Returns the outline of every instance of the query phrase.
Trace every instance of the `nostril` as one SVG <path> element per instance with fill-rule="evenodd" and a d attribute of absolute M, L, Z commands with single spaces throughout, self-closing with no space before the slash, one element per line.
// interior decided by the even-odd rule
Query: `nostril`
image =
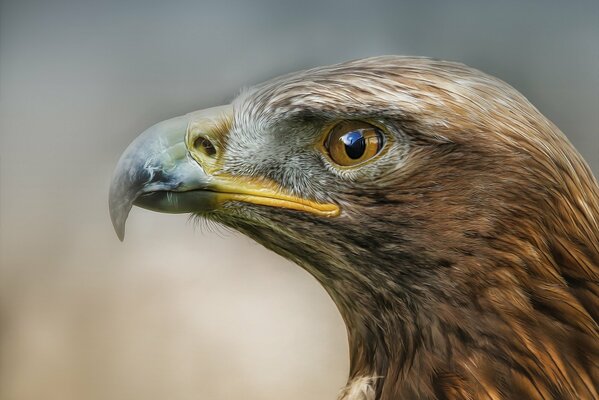
<path fill-rule="evenodd" d="M 206 156 L 213 157 L 216 153 L 216 149 L 212 142 L 208 139 L 205 137 L 199 136 L 194 142 L 194 148 L 198 151 L 206 155 Z"/>

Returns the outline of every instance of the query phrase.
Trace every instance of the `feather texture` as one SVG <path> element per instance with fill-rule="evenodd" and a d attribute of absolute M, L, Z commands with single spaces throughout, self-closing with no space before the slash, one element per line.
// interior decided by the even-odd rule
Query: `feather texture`
<path fill-rule="evenodd" d="M 290 74 L 245 91 L 235 102 L 235 118 L 227 138 L 228 173 L 268 176 L 292 192 L 341 203 L 343 211 L 339 218 L 325 221 L 279 211 L 245 208 L 243 219 L 229 212 L 212 217 L 241 231 L 308 270 L 322 283 L 338 306 L 348 327 L 351 360 L 350 381 L 340 396 L 341 400 L 444 399 L 597 399 L 599 375 L 599 188 L 587 165 L 558 128 L 506 83 L 460 64 L 420 58 L 378 57 Z M 273 144 L 280 138 L 291 144 L 313 141 L 323 124 L 346 119 L 376 120 L 394 133 L 391 151 L 375 163 L 355 171 L 308 169 L 306 159 Z"/>

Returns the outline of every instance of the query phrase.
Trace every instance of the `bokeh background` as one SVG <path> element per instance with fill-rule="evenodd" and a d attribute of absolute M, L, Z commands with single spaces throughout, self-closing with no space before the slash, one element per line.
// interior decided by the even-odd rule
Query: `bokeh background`
<path fill-rule="evenodd" d="M 332 301 L 306 272 L 234 232 L 196 228 L 183 216 L 171 216 L 135 209 L 130 216 L 126 241 L 120 244 L 112 230 L 106 207 L 110 175 L 121 152 L 136 135 L 157 121 L 230 101 L 240 89 L 286 72 L 368 56 L 386 54 L 422 55 L 461 61 L 504 79 L 516 87 L 565 132 L 598 174 L 599 164 L 599 1 L 345 1 L 121 1 L 3 0 L 0 7 L 0 400 L 161 399 L 334 399 L 348 372 L 345 329 Z"/>

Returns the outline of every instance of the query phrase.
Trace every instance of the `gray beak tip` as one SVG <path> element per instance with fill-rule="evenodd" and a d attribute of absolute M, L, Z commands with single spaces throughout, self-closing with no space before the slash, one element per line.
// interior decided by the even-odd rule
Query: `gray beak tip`
<path fill-rule="evenodd" d="M 113 220 L 113 225 L 118 238 L 122 243 L 124 241 L 125 233 L 125 224 L 123 223 L 118 223 L 114 221 Z"/>
<path fill-rule="evenodd" d="M 124 240 L 125 232 L 125 227 L 127 218 L 130 211 L 132 207 L 132 202 L 130 202 L 113 195 L 111 190 L 111 194 L 109 200 L 109 207 L 110 215 L 113 226 L 118 238 L 121 242 Z"/>

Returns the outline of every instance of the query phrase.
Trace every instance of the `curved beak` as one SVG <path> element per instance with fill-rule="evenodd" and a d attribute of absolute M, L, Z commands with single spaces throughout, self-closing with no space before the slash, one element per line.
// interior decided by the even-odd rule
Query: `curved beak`
<path fill-rule="evenodd" d="M 199 190 L 208 186 L 210 178 L 193 158 L 189 156 L 185 142 L 185 135 L 191 118 L 187 115 L 161 122 L 149 128 L 133 141 L 124 152 L 117 164 L 109 191 L 109 207 L 112 223 L 121 242 L 124 238 L 126 220 L 133 205 L 161 212 L 176 213 L 192 212 L 201 208 L 211 208 L 212 198 L 211 192 Z"/>
<path fill-rule="evenodd" d="M 174 213 L 204 212 L 216 209 L 225 201 L 234 201 L 314 213 L 323 216 L 337 216 L 340 208 L 334 204 L 323 204 L 288 194 L 279 186 L 273 182 L 253 177 L 233 176 L 223 173 L 221 167 L 223 150 L 221 146 L 224 127 L 228 127 L 232 118 L 232 107 L 228 105 L 199 111 L 158 123 L 145 131 L 130 144 L 118 162 L 110 188 L 109 199 L 109 209 L 113 225 L 120 240 L 124 239 L 126 220 L 133 205 L 159 212 Z"/>

